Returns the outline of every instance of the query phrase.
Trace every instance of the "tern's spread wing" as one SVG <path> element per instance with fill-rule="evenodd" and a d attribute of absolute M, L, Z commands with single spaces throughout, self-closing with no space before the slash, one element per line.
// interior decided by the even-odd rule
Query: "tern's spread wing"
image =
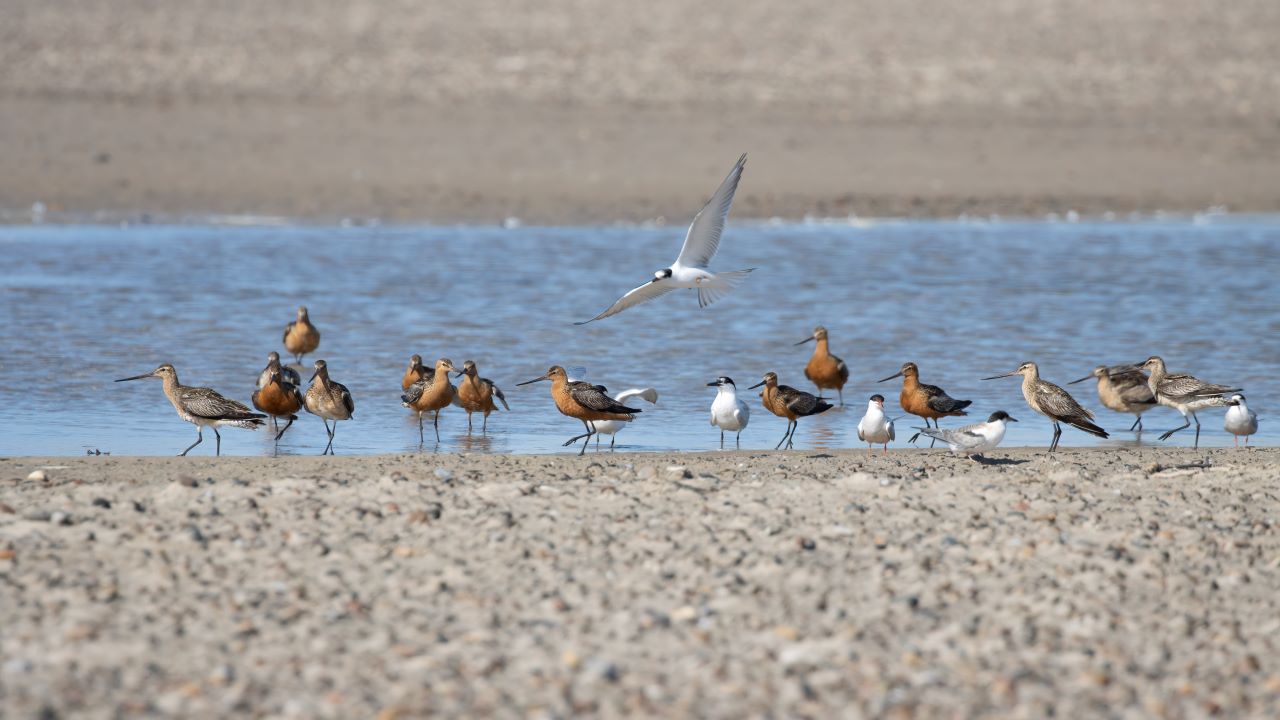
<path fill-rule="evenodd" d="M 651 403 L 656 403 L 658 396 L 656 389 L 650 387 L 648 388 L 633 388 L 622 392 L 616 395 L 614 400 L 625 405 L 629 400 L 639 397 Z"/>
<path fill-rule="evenodd" d="M 718 246 L 747 157 L 744 153 L 708 202 L 693 220 L 676 263 L 687 267 L 706 268 L 717 251 Z"/>
<path fill-rule="evenodd" d="M 666 283 L 650 281 L 630 291 L 620 298 L 611 306 L 603 312 L 587 321 L 575 322 L 577 326 L 614 315 L 633 306 L 647 302 L 660 296 L 676 288 Z"/>

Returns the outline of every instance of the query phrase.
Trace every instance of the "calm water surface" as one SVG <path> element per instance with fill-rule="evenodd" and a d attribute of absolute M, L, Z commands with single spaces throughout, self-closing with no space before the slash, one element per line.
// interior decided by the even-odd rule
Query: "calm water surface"
<path fill-rule="evenodd" d="M 797 448 L 858 447 L 856 424 L 871 393 L 882 392 L 896 409 L 897 381 L 876 385 L 908 359 L 921 365 L 922 379 L 972 401 L 973 420 L 1003 408 L 1019 418 L 1006 443 L 1046 446 L 1051 426 L 1024 405 L 1016 378 L 982 382 L 978 379 L 1036 360 L 1046 378 L 1061 384 L 1085 375 L 1093 365 L 1164 356 L 1171 369 L 1242 386 L 1263 423 L 1255 443 L 1273 446 L 1280 435 L 1276 373 L 1280 352 L 1280 218 L 1219 216 L 1194 220 L 1099 223 L 1003 222 L 881 222 L 861 224 L 737 224 L 728 228 L 716 268 L 759 267 L 734 295 L 704 311 L 689 290 L 584 327 L 573 327 L 667 264 L 679 248 L 684 228 L 403 227 L 41 226 L 0 228 L 4 267 L 0 277 L 0 454 L 175 454 L 194 440 L 195 428 L 178 420 L 157 382 L 111 383 L 171 361 L 185 384 L 209 386 L 246 403 L 269 350 L 281 350 L 282 327 L 304 303 L 323 335 L 319 356 L 356 397 L 356 416 L 338 428 L 338 454 L 419 451 L 417 424 L 399 404 L 399 381 L 410 354 L 474 361 L 506 391 L 513 411 L 491 417 L 488 436 L 466 435 L 465 415 L 454 409 L 442 414 L 442 443 L 429 440 L 424 452 L 566 453 L 559 445 L 582 426 L 555 413 L 546 384 L 515 388 L 553 364 L 587 366 L 589 379 L 613 391 L 652 384 L 661 395 L 617 440 L 627 450 L 705 450 L 719 443 L 706 415 L 715 391 L 704 384 L 724 373 L 744 389 L 772 369 L 788 384 L 812 390 L 801 373 L 813 345 L 794 347 L 818 323 L 829 328 L 833 351 L 849 363 L 848 407 L 801 421 Z M 317 454 L 327 439 L 318 418 L 304 414 L 278 445 L 280 454 Z M 752 390 L 753 418 L 742 447 L 771 448 L 783 434 L 785 421 L 765 414 Z M 1091 382 L 1070 387 L 1114 434 L 1109 443 L 1132 443 L 1131 418 L 1101 409 Z M 226 429 L 222 450 L 232 454 L 272 454 L 270 433 Z M 1204 445 L 1231 445 L 1217 409 L 1201 413 Z M 1181 424 L 1175 412 L 1161 408 L 1146 414 L 1149 431 Z M 1067 427 L 1063 445 L 1093 445 L 1096 439 Z M 1169 442 L 1189 446 L 1193 436 L 1186 430 Z M 214 452 L 210 432 L 195 454 Z M 899 422 L 900 442 L 915 419 Z"/>

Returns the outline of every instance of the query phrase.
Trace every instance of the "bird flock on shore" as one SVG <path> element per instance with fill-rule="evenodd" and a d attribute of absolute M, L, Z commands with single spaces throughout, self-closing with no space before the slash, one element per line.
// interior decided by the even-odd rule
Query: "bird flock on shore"
<path fill-rule="evenodd" d="M 185 455 L 203 441 L 203 427 L 214 429 L 217 455 L 221 453 L 219 427 L 255 429 L 271 420 L 277 443 L 303 410 L 322 419 L 328 440 L 323 452 L 332 454 L 338 423 L 354 417 L 355 402 L 348 388 L 332 379 L 325 360 L 315 360 L 305 393 L 300 372 L 271 351 L 250 398 L 254 409 L 207 388 L 182 385 L 171 363 L 116 382 L 158 378 L 180 418 L 197 426 L 197 440 L 180 454 Z M 1237 387 L 1209 383 L 1187 374 L 1169 373 L 1162 358 L 1153 355 L 1142 362 L 1098 366 L 1071 385 L 1096 377 L 1098 398 L 1107 409 L 1136 416 L 1130 431 L 1142 433 L 1142 413 L 1160 405 L 1179 411 L 1185 424 L 1159 435 L 1162 441 L 1195 423 L 1195 447 L 1202 429 L 1196 412 L 1210 408 L 1227 407 L 1223 428 L 1238 440 L 1258 432 L 1258 420 Z M 744 154 L 692 222 L 676 261 L 581 325 L 606 318 L 681 288 L 696 290 L 701 309 L 724 297 L 756 268 L 714 273 L 708 267 L 717 250 L 746 161 Z M 441 411 L 453 406 L 467 413 L 469 433 L 473 432 L 473 414 L 482 414 L 480 433 L 486 433 L 488 416 L 499 408 L 510 410 L 505 394 L 494 381 L 480 376 L 476 362 L 467 359 L 460 368 L 444 357 L 428 368 L 415 353 L 401 379 L 401 403 L 418 419 L 420 444 L 425 444 L 425 418 L 430 414 L 437 443 Z M 914 362 L 905 362 L 897 372 L 877 382 L 903 378 L 898 402 L 905 413 L 925 421 L 908 442 L 924 437 L 945 443 L 952 452 L 977 457 L 1001 444 L 1008 423 L 1018 421 L 1002 409 L 991 413 L 986 421 L 944 430 L 938 425 L 940 418 L 966 416 L 972 401 L 952 399 L 941 387 L 920 382 L 920 370 Z M 760 388 L 759 400 L 766 411 L 787 421 L 786 432 L 774 448 L 792 448 L 799 419 L 826 412 L 834 406 L 822 393 L 833 390 L 840 406 L 850 374 L 845 362 L 831 353 L 828 332 L 821 325 L 797 344 L 816 343 L 803 374 L 817 389 L 817 395 L 780 383 L 778 374 L 771 371 L 749 389 Z M 659 396 L 654 388 L 631 389 L 610 397 L 607 388 L 570 375 L 573 370 L 554 364 L 545 374 L 517 385 L 548 381 L 553 402 L 559 413 L 582 422 L 585 431 L 562 443 L 567 447 L 582 439 L 581 456 L 592 438 L 607 433 L 612 438 L 643 410 L 627 404 L 642 399 L 655 404 Z M 1028 407 L 1052 421 L 1053 434 L 1048 451 L 1057 450 L 1064 424 L 1104 439 L 1110 434 L 1094 422 L 1095 416 L 1062 387 L 1042 378 L 1035 362 L 1023 362 L 1017 369 L 982 380 L 1021 376 L 1021 391 Z M 720 447 L 724 448 L 725 432 L 733 433 L 736 446 L 750 421 L 750 404 L 738 395 L 733 379 L 722 375 L 706 385 L 718 389 L 710 408 L 710 425 L 720 430 Z M 896 439 L 895 418 L 888 418 L 883 395 L 873 394 L 856 428 L 859 440 L 885 450 Z M 318 351 L 321 335 L 304 306 L 286 327 L 281 341 L 300 368 L 303 357 Z"/>

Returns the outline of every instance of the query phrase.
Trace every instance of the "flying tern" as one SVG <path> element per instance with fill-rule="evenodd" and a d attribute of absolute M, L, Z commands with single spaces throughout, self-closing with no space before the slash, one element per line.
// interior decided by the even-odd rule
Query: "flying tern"
<path fill-rule="evenodd" d="M 693 220 L 679 255 L 672 265 L 656 272 L 651 280 L 625 294 L 607 309 L 589 320 L 574 323 L 580 325 L 614 315 L 634 306 L 650 301 L 676 289 L 694 289 L 698 291 L 699 307 L 705 307 L 725 296 L 744 279 L 754 268 L 717 273 L 708 270 L 708 266 L 717 251 L 734 196 L 746 162 L 745 152 L 711 198 Z"/>

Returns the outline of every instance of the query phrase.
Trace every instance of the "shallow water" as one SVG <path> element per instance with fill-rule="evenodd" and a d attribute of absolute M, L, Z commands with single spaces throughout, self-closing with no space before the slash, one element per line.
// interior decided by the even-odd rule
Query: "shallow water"
<path fill-rule="evenodd" d="M 671 259 L 684 235 L 680 227 L 439 227 L 33 226 L 0 228 L 6 268 L 0 276 L 0 454 L 176 454 L 195 439 L 194 427 L 178 420 L 157 382 L 111 383 L 171 361 L 185 384 L 209 386 L 247 403 L 258 373 L 299 303 L 307 305 L 323 339 L 318 354 L 356 397 L 355 420 L 339 424 L 335 448 L 339 454 L 419 451 L 417 424 L 399 404 L 399 382 L 410 354 L 474 361 L 506 391 L 513 412 L 491 416 L 488 435 L 467 435 L 465 415 L 454 408 L 443 412 L 439 446 L 429 436 L 424 450 L 517 453 L 569 452 L 559 445 L 582 426 L 555 413 L 546 383 L 516 388 L 554 364 L 587 366 L 589 379 L 616 391 L 652 384 L 661 398 L 618 436 L 619 449 L 688 450 L 714 448 L 720 438 L 706 416 L 715 391 L 704 384 L 722 373 L 733 377 L 753 406 L 752 424 L 742 435 L 743 448 L 773 448 L 786 422 L 764 413 L 749 386 L 774 369 L 784 383 L 812 391 L 801 373 L 813 345 L 792 346 L 822 323 L 851 369 L 845 408 L 801 420 L 797 449 L 859 447 L 855 429 L 870 394 L 883 393 L 896 411 L 897 381 L 876 385 L 908 359 L 920 364 L 922 380 L 974 401 L 970 418 L 943 420 L 944 428 L 979 419 L 1000 408 L 1019 418 L 1006 444 L 1046 446 L 1052 428 L 1023 404 L 1017 378 L 978 380 L 1035 359 L 1045 378 L 1064 385 L 1097 365 L 1164 356 L 1171 370 L 1242 387 L 1263 423 L 1254 443 L 1274 446 L 1280 426 L 1268 417 L 1280 398 L 1274 376 L 1280 356 L 1280 218 L 1209 216 L 1175 221 L 1103 222 L 903 222 L 730 225 L 715 267 L 759 267 L 738 291 L 709 309 L 699 311 L 693 291 L 683 291 L 581 328 L 571 322 L 589 318 Z M 318 418 L 304 414 L 277 446 L 280 453 L 318 454 L 327 439 Z M 1069 387 L 1114 435 L 1106 443 L 1134 443 L 1131 419 L 1100 408 L 1092 381 Z M 225 429 L 224 453 L 271 454 L 271 433 Z M 1201 412 L 1203 446 L 1231 445 L 1219 408 Z M 1158 444 L 1155 432 L 1182 424 L 1175 411 L 1159 408 L 1146 414 L 1144 443 Z M 1094 437 L 1066 427 L 1062 445 L 1095 445 Z M 916 418 L 898 422 L 900 444 Z M 212 431 L 195 454 L 214 452 Z M 1192 429 L 1168 441 L 1190 446 Z"/>

